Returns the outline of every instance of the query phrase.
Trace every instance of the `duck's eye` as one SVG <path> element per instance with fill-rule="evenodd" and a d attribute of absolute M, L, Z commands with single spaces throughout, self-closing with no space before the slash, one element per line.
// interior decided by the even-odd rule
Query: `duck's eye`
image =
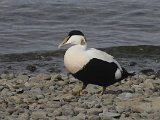
<path fill-rule="evenodd" d="M 85 40 L 83 39 L 81 39 L 81 45 L 84 45 L 85 44 Z"/>

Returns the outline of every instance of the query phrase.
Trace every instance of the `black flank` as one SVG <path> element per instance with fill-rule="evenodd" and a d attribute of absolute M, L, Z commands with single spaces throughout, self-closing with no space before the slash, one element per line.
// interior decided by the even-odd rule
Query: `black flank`
<path fill-rule="evenodd" d="M 76 78 L 83 82 L 83 84 L 93 84 L 103 86 L 108 86 L 113 84 L 119 81 L 120 81 L 125 78 L 128 77 L 129 73 L 124 69 L 125 70 L 123 74 L 122 75 L 122 79 L 116 80 L 115 77 L 115 73 L 118 67 L 114 62 L 110 63 L 99 59 L 94 58 L 92 59 L 91 59 L 87 65 L 81 70 L 74 74 L 72 75 Z"/>

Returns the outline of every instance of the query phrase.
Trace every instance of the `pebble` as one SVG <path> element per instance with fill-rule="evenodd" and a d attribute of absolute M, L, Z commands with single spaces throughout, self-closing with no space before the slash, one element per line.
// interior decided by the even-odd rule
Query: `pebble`
<path fill-rule="evenodd" d="M 144 82 L 144 88 L 149 89 L 154 89 L 153 82 L 153 80 L 151 79 L 146 79 Z"/>
<path fill-rule="evenodd" d="M 106 112 L 102 112 L 104 113 L 100 113 L 99 116 L 103 119 L 105 119 L 108 118 L 106 119 L 111 118 L 116 118 L 120 117 L 120 114 L 118 113 Z"/>
<path fill-rule="evenodd" d="M 80 107 L 76 107 L 75 106 L 74 111 L 76 114 L 82 113 L 86 113 L 87 112 L 86 109 Z"/>
<path fill-rule="evenodd" d="M 103 110 L 101 109 L 103 108 L 92 108 L 87 110 L 87 114 L 92 115 L 99 115 L 100 112 L 101 114 Z"/>
<path fill-rule="evenodd" d="M 133 118 L 138 119 L 144 118 L 149 119 L 157 119 L 159 118 L 154 116 L 159 114 L 160 103 L 159 90 L 160 80 L 157 76 L 153 75 L 146 75 L 139 73 L 135 76 L 131 78 L 126 81 L 124 80 L 121 84 L 117 84 L 107 87 L 106 93 L 101 96 L 96 96 L 94 93 L 100 90 L 101 87 L 93 85 L 89 85 L 85 90 L 85 94 L 82 96 L 75 96 L 71 93 L 74 91 L 78 91 L 82 86 L 80 82 L 71 76 L 68 80 L 67 75 L 54 73 L 48 74 L 41 73 L 37 74 L 27 75 L 25 74 L 13 75 L 13 77 L 8 77 L 9 73 L 3 73 L 2 77 L 4 77 L 0 79 L 0 92 L 1 90 L 0 98 L 0 119 L 9 120 L 7 119 L 14 120 L 68 120 L 118 120 L 128 120 Z"/>
<path fill-rule="evenodd" d="M 46 118 L 47 113 L 43 111 L 33 111 L 31 115 L 31 118 L 36 119 L 42 119 Z"/>
<path fill-rule="evenodd" d="M 20 75 L 16 76 L 17 81 L 16 79 L 16 82 L 20 84 L 23 83 L 27 82 L 29 80 L 29 76 L 27 75 Z"/>
<path fill-rule="evenodd" d="M 41 95 L 36 95 L 37 99 L 43 99 L 44 97 L 44 95 L 39 94 Z"/>
<path fill-rule="evenodd" d="M 93 116 L 89 116 L 88 119 L 89 120 L 100 120 L 100 117 L 96 115 L 91 115 Z"/>
<path fill-rule="evenodd" d="M 85 120 L 87 116 L 83 113 L 79 113 L 75 118 L 77 119 L 74 120 Z"/>
<path fill-rule="evenodd" d="M 122 100 L 126 100 L 132 97 L 134 95 L 131 93 L 124 93 L 126 92 L 123 93 L 119 95 L 118 94 L 118 98 Z"/>
<path fill-rule="evenodd" d="M 55 116 L 61 116 L 62 114 L 62 109 L 58 109 L 54 111 L 53 114 Z"/>
<path fill-rule="evenodd" d="M 51 76 L 48 74 L 38 74 L 36 77 L 36 79 L 41 80 L 51 80 Z"/>
<path fill-rule="evenodd" d="M 24 113 L 20 114 L 18 118 L 20 119 L 18 120 L 29 120 L 29 114 L 27 113 Z"/>

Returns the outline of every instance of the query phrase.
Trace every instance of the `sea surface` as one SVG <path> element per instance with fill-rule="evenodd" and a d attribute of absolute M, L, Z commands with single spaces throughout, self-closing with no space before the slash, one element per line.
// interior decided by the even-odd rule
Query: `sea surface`
<path fill-rule="evenodd" d="M 1 61 L 0 65 L 1 71 L 5 69 L 6 65 L 10 68 L 10 66 L 15 66 L 18 70 L 22 70 L 16 66 L 21 66 L 27 61 L 25 65 L 27 64 L 34 63 L 33 60 L 36 60 L 37 64 L 40 58 L 47 58 L 50 56 L 54 57 L 54 64 L 62 62 L 62 58 L 64 51 L 58 49 L 58 45 L 68 33 L 70 31 L 74 29 L 82 31 L 85 35 L 87 39 L 89 47 L 93 47 L 98 48 L 105 50 L 116 47 L 117 52 L 121 49 L 120 46 L 126 46 L 126 48 L 131 45 L 134 49 L 128 53 L 125 54 L 130 54 L 136 50 L 147 49 L 138 47 L 142 45 L 146 46 L 150 46 L 146 48 L 150 50 L 146 51 L 148 55 L 154 55 L 154 51 L 159 51 L 160 41 L 160 0 L 92 0 L 89 1 L 85 0 L 19 0 L 1 0 L 0 3 L 0 61 Z M 18 61 L 25 61 L 20 65 Z M 117 57 L 123 58 L 120 53 Z M 128 50 L 123 47 L 124 51 L 121 52 L 124 52 Z M 111 50 L 111 54 L 116 52 Z M 53 58 L 52 61 L 47 64 L 53 63 Z"/>

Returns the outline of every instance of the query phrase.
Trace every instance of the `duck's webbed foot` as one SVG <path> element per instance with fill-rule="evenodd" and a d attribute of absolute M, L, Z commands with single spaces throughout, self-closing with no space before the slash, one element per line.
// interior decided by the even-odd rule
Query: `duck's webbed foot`
<path fill-rule="evenodd" d="M 84 89 L 88 86 L 84 84 L 83 85 L 82 87 L 79 91 L 71 93 L 76 96 L 83 96 L 84 94 Z"/>
<path fill-rule="evenodd" d="M 106 89 L 106 87 L 104 85 L 102 88 L 102 91 L 99 92 L 94 95 L 101 96 L 104 94 L 104 93 Z"/>

